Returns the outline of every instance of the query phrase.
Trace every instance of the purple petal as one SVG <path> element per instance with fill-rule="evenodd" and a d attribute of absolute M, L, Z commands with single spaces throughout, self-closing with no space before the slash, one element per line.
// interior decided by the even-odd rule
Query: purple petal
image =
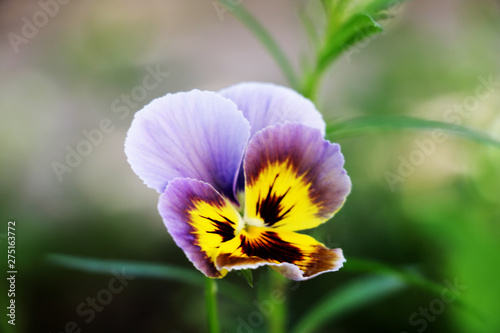
<path fill-rule="evenodd" d="M 125 143 L 125 152 L 132 168 L 145 184 L 162 193 L 168 182 L 177 177 L 197 179 L 209 183 L 218 191 L 231 200 L 236 201 L 233 188 L 241 164 L 242 156 L 250 134 L 249 125 L 232 101 L 212 92 L 193 90 L 194 91 L 170 94 L 154 100 L 135 115 Z"/>
<path fill-rule="evenodd" d="M 250 82 L 246 83 L 242 83 L 220 90 L 219 94 L 234 101 L 250 123 L 252 136 L 260 130 L 268 126 L 286 122 L 303 124 L 320 130 L 323 136 L 325 133 L 325 124 L 320 113 L 315 107 L 313 103 L 296 92 L 289 88 L 268 83 L 261 83 Z"/>
<path fill-rule="evenodd" d="M 235 238 L 236 229 L 241 222 L 240 215 L 232 205 L 226 200 L 209 184 L 191 179 L 181 179 L 177 178 L 170 182 L 165 191 L 160 197 L 158 209 L 168 230 L 175 242 L 185 253 L 194 266 L 208 276 L 215 278 L 224 277 L 226 270 L 219 271 L 214 264 L 221 245 Z"/>
<path fill-rule="evenodd" d="M 257 133 L 249 143 L 244 160 L 245 182 L 245 217 L 263 222 L 265 226 L 282 230 L 295 231 L 313 228 L 331 218 L 342 206 L 350 191 L 351 185 L 350 179 L 343 168 L 344 160 L 338 144 L 333 144 L 325 140 L 319 130 L 298 124 L 280 124 L 265 129 Z"/>

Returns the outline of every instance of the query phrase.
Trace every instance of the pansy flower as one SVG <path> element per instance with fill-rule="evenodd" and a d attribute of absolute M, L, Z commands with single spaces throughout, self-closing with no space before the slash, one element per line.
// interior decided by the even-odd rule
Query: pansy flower
<path fill-rule="evenodd" d="M 345 261 L 341 249 L 330 249 L 310 236 L 297 232 L 315 227 L 329 220 L 342 206 L 351 188 L 350 180 L 343 168 L 344 161 L 339 145 L 324 140 L 325 124 L 320 114 L 311 102 L 291 89 L 271 84 L 259 83 L 242 83 L 217 92 L 195 90 L 167 95 L 154 100 L 135 115 L 125 143 L 125 152 L 132 168 L 145 184 L 161 193 L 158 209 L 170 234 L 196 268 L 209 277 L 222 278 L 228 271 L 270 266 L 286 277 L 295 280 L 305 280 L 325 272 L 338 270 Z"/>

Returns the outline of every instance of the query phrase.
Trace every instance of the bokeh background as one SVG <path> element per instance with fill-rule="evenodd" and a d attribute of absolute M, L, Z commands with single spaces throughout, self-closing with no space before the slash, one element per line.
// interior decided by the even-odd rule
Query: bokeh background
<path fill-rule="evenodd" d="M 158 194 L 145 186 L 131 170 L 123 153 L 123 142 L 134 113 L 152 99 L 171 92 L 199 89 L 216 90 L 241 81 L 266 81 L 287 85 L 277 66 L 256 39 L 227 11 L 218 10 L 211 1 L 70 1 L 51 8 L 53 15 L 43 24 L 40 1 L 0 1 L 0 193 L 1 249 L 6 253 L 6 223 L 10 220 L 17 221 L 17 313 L 15 330 L 6 325 L 5 309 L 7 297 L 3 287 L 0 295 L 2 330 L 16 332 L 64 332 L 68 322 L 75 321 L 83 332 L 205 332 L 203 290 L 177 282 L 135 278 L 87 324 L 75 309 L 108 285 L 110 276 L 72 270 L 49 264 L 44 257 L 51 252 L 87 257 L 132 260 L 191 266 L 167 233 L 156 208 Z M 332 221 L 311 232 L 316 238 L 332 246 L 342 246 L 346 257 L 372 259 L 391 265 L 418 268 L 428 278 L 446 287 L 446 281 L 461 285 L 459 299 L 468 309 L 451 302 L 424 323 L 414 324 L 424 316 L 410 317 L 431 304 L 437 296 L 410 286 L 345 315 L 323 327 L 322 332 L 500 332 L 500 241 L 500 149 L 450 136 L 437 143 L 429 131 L 380 131 L 363 136 L 339 139 L 354 187 L 344 207 Z M 500 139 L 500 3 L 493 0 L 412 0 L 400 8 L 393 19 L 386 22 L 387 32 L 345 53 L 328 73 L 317 104 L 327 119 L 336 121 L 364 115 L 404 115 L 451 122 L 478 129 Z M 245 0 L 241 2 L 267 27 L 299 69 L 309 50 L 297 11 L 310 10 L 311 1 L 261 1 Z M 288 293 L 290 324 L 326 294 L 367 273 L 340 272 L 322 275 Z M 237 318 L 246 318 L 255 310 L 253 289 L 245 305 L 220 296 L 222 332 L 264 332 L 264 327 L 242 328 Z M 84 132 L 98 129 L 104 118 L 111 127 L 76 165 L 57 175 L 54 162 L 66 165 L 67 153 L 86 140 Z M 23 27 L 36 16 L 41 26 L 28 31 L 30 37 L 14 45 L 11 32 L 21 36 Z M 151 69 L 161 73 L 155 89 L 139 89 Z M 492 81 L 487 97 L 476 97 L 481 78 Z M 242 278 L 234 274 L 227 279 L 248 289 Z M 402 162 L 424 156 L 407 171 Z M 257 289 L 267 270 L 256 271 Z M 400 175 L 405 174 L 395 182 L 388 181 L 388 175 Z M 2 260 L 1 275 L 6 271 L 6 254 Z M 462 104 L 464 112 L 451 111 Z M 434 143 L 425 150 L 421 142 Z M 136 96 L 127 103 L 126 95 Z"/>

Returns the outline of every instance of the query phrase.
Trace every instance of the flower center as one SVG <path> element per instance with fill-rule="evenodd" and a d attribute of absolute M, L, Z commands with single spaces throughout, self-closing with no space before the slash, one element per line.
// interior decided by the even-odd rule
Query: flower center
<path fill-rule="evenodd" d="M 262 219 L 258 218 L 253 218 L 244 217 L 240 218 L 235 229 L 235 233 L 233 234 L 236 236 L 240 234 L 243 230 L 248 232 L 251 227 L 264 227 L 265 225 L 264 221 Z"/>

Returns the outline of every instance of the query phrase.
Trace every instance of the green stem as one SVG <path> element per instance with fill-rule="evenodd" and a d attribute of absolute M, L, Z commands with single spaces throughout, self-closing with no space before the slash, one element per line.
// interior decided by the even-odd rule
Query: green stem
<path fill-rule="evenodd" d="M 287 290 L 288 280 L 281 275 L 270 269 L 269 272 L 269 285 L 270 287 L 267 293 L 267 297 L 274 301 L 274 310 L 269 319 L 269 332 L 276 333 L 286 333 L 287 313 L 286 301 L 287 299 Z"/>
<path fill-rule="evenodd" d="M 301 87 L 301 94 L 315 103 L 321 84 L 323 78 L 330 65 L 341 55 L 344 50 L 342 47 L 335 48 L 332 50 L 326 48 L 324 45 L 317 53 L 315 62 L 313 66 L 304 74 Z"/>
<path fill-rule="evenodd" d="M 217 313 L 217 284 L 215 279 L 209 278 L 207 276 L 205 284 L 205 298 L 207 315 L 209 331 L 211 333 L 220 333 L 220 331 Z"/>
<path fill-rule="evenodd" d="M 300 91 L 303 96 L 309 99 L 314 103 L 316 103 L 316 100 L 318 92 L 318 87 L 322 76 L 322 72 L 316 69 L 313 69 L 313 70 L 305 75 L 302 86 L 301 87 L 301 91 Z"/>

